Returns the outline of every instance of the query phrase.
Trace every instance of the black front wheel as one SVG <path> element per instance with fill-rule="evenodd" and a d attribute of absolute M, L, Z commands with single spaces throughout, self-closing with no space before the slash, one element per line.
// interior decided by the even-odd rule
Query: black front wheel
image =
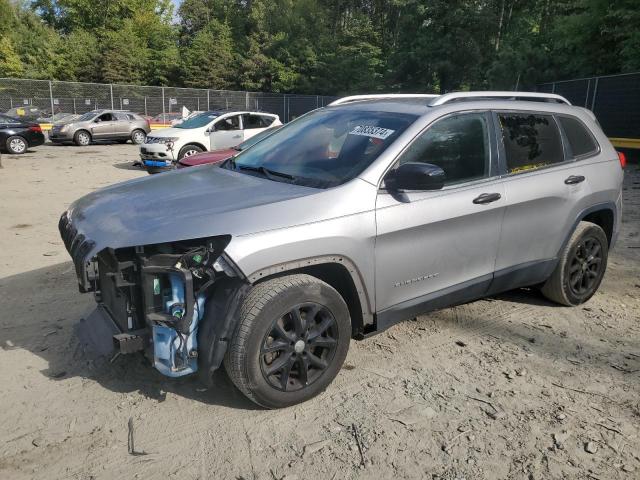
<path fill-rule="evenodd" d="M 551 277 L 547 281 L 542 288 L 542 293 L 549 299 L 561 304 L 569 306 L 575 306 L 585 302 L 593 296 L 599 287 L 605 272 L 608 258 L 608 240 L 602 228 L 595 224 L 584 221 L 579 223 L 576 229 L 562 252 L 557 266 Z"/>
<path fill-rule="evenodd" d="M 346 356 L 350 342 L 351 326 L 348 308 L 339 293 L 329 285 L 314 277 L 302 274 L 296 274 L 265 281 L 255 286 L 243 303 L 239 324 L 231 341 L 225 360 L 225 367 L 234 384 L 248 397 L 259 405 L 269 408 L 281 408 L 308 400 L 324 390 L 336 376 Z"/>

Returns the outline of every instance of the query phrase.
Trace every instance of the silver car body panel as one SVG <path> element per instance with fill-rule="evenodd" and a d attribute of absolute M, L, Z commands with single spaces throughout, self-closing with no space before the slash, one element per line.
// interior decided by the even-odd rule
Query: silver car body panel
<path fill-rule="evenodd" d="M 142 178 L 98 190 L 73 203 L 69 210 L 70 222 L 96 244 L 86 256 L 87 261 L 101 249 L 159 243 L 219 235 L 232 235 L 225 252 L 250 281 L 332 258 L 343 258 L 360 296 L 364 316 L 399 308 L 420 298 L 431 298 L 467 285 L 469 281 L 490 281 L 495 272 L 556 258 L 582 212 L 599 205 L 614 209 L 616 232 L 619 225 L 622 174 L 615 151 L 588 110 L 566 105 L 503 100 L 456 102 L 435 107 L 387 102 L 354 102 L 329 108 L 406 108 L 420 113 L 420 117 L 358 177 L 338 187 L 324 190 L 281 183 L 211 166 L 180 170 L 157 176 Z M 447 115 L 464 111 L 477 112 L 514 111 L 572 115 L 587 125 L 601 147 L 595 156 L 522 173 L 494 177 L 430 192 L 410 192 L 401 202 L 381 188 L 382 179 L 404 149 L 433 122 Z M 487 205 L 473 205 L 472 199 L 484 192 L 500 192 L 501 200 Z M 588 180 L 578 185 L 564 185 L 564 179 L 571 174 L 584 175 Z"/>

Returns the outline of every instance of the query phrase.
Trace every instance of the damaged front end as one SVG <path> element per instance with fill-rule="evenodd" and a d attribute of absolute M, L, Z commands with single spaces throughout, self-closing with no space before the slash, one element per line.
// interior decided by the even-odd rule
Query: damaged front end
<path fill-rule="evenodd" d="M 105 248 L 88 258 L 94 246 L 84 235 L 76 232 L 66 213 L 60 220 L 59 228 L 66 246 L 73 259 L 81 292 L 93 292 L 99 308 L 105 313 L 111 323 L 113 347 L 118 353 L 127 354 L 142 351 L 158 371 L 170 377 L 179 377 L 199 371 L 207 382 L 214 370 L 219 367 L 226 350 L 226 342 L 232 330 L 241 298 L 248 287 L 241 273 L 223 252 L 231 239 L 229 235 L 115 249 Z"/>

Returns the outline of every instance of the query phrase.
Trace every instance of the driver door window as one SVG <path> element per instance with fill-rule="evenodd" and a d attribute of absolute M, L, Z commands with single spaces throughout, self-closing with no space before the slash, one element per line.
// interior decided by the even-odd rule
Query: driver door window
<path fill-rule="evenodd" d="M 240 130 L 240 118 L 237 114 L 236 116 L 231 116 L 218 121 L 215 125 L 215 131 L 227 131 Z"/>
<path fill-rule="evenodd" d="M 113 134 L 114 132 L 113 115 L 110 113 L 104 113 L 95 119 L 94 123 L 91 129 L 93 137 L 97 138 L 109 136 Z"/>
<path fill-rule="evenodd" d="M 486 113 L 466 113 L 447 117 L 436 122 L 418 137 L 402 155 L 399 161 L 399 165 L 409 162 L 421 162 L 435 165 L 443 169 L 445 173 L 445 185 L 451 185 L 484 178 L 489 176 L 490 156 L 489 128 Z"/>

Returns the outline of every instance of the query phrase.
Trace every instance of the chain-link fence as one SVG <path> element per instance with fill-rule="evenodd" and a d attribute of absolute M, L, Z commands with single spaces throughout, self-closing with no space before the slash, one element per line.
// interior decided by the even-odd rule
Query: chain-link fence
<path fill-rule="evenodd" d="M 327 96 L 266 93 L 204 89 L 104 84 L 4 78 L 0 78 L 0 111 L 46 123 L 50 123 L 71 115 L 78 115 L 95 109 L 115 109 L 131 111 L 145 116 L 158 123 L 166 123 L 177 114 L 181 113 L 184 107 L 191 112 L 224 109 L 261 111 L 277 114 L 283 122 L 287 122 L 309 111 L 326 105 L 338 97 Z"/>
<path fill-rule="evenodd" d="M 538 85 L 537 91 L 564 95 L 572 104 L 588 108 L 594 112 L 605 133 L 610 137 L 621 140 L 630 139 L 627 143 L 631 146 L 634 140 L 638 140 L 638 147 L 640 147 L 640 72 L 636 73 L 586 78 L 546 83 Z M 626 143 L 620 140 L 620 144 Z"/>

